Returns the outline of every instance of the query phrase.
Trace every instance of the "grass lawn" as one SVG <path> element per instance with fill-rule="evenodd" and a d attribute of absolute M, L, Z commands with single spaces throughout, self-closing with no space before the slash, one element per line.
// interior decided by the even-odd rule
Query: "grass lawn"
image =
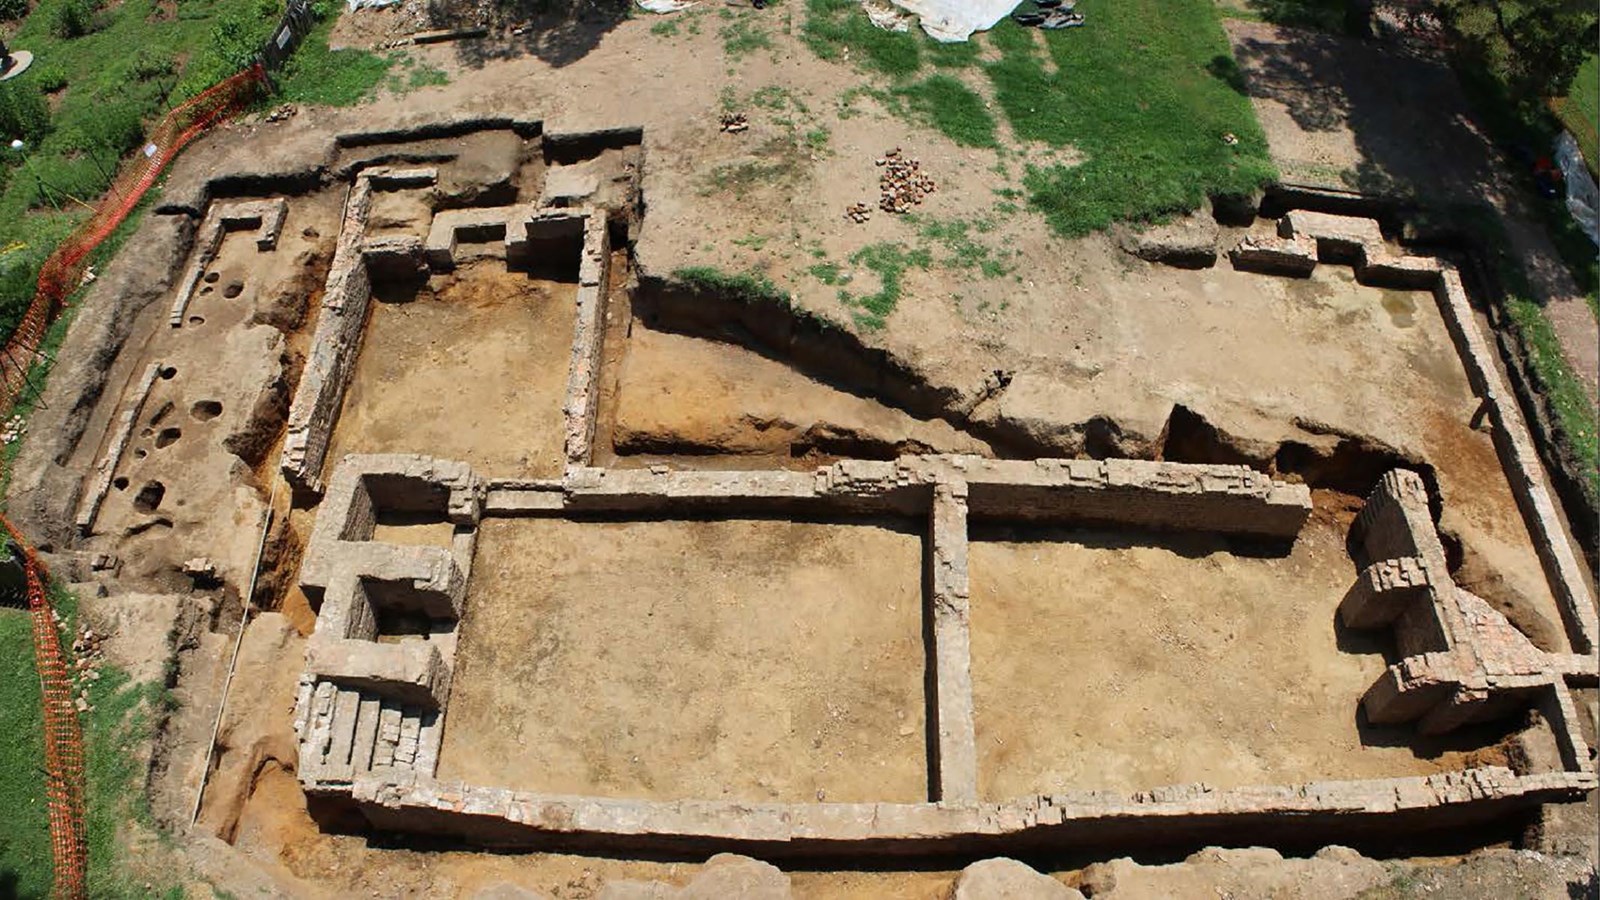
<path fill-rule="evenodd" d="M 1591 171 L 1600 170 L 1600 56 L 1591 55 L 1580 70 L 1567 96 L 1553 101 L 1553 108 L 1567 129 L 1573 133 Z"/>
<path fill-rule="evenodd" d="M 1121 0 L 1081 4 L 1090 22 L 1083 29 L 1043 32 L 1054 72 L 1047 68 L 1032 34 L 1008 20 L 990 33 L 1002 60 L 986 67 L 999 101 L 1018 138 L 1074 148 L 1087 157 L 1080 165 L 1029 166 L 1025 180 L 1030 204 L 1044 213 L 1056 231 L 1065 235 L 1085 234 L 1120 220 L 1145 221 L 1196 208 L 1208 194 L 1249 192 L 1276 177 L 1264 137 L 1248 98 L 1229 83 L 1236 68 L 1211 0 Z"/>
<path fill-rule="evenodd" d="M 49 896 L 53 875 L 44 781 L 44 752 L 38 675 L 34 670 L 30 617 L 24 609 L 0 609 L 0 734 L 7 736 L 0 744 L 0 825 L 0 897 L 39 898 Z M 149 738 L 152 704 L 166 702 L 156 685 L 130 685 L 125 673 L 106 665 L 90 688 L 92 711 L 80 718 L 85 734 L 88 800 L 89 896 L 97 898 L 172 896 L 173 886 L 129 882 L 119 857 L 118 830 L 127 821 L 148 819 L 142 792 L 141 762 L 126 749 Z M 71 596 L 57 590 L 52 596 L 64 619 L 73 620 L 76 606 Z M 69 632 L 64 631 L 64 649 L 70 648 Z"/>
<path fill-rule="evenodd" d="M 1198 207 L 1207 194 L 1248 192 L 1275 177 L 1264 136 L 1247 97 L 1237 88 L 1237 69 L 1212 0 L 1086 0 L 1077 7 L 1089 17 L 1085 28 L 1035 32 L 1007 20 L 968 44 L 938 45 L 915 30 L 897 34 L 872 27 L 854 0 L 807 0 L 804 40 L 820 58 L 851 62 L 889 82 L 888 90 L 875 93 L 891 110 L 943 132 L 958 144 L 1030 154 L 1029 145 L 1074 149 L 1084 160 L 1072 165 L 1024 159 L 1027 200 L 1063 236 L 1082 235 L 1120 221 L 1151 221 Z M 1001 147 L 994 116 L 974 88 L 985 79 L 1021 147 Z M 985 63 L 979 49 L 994 50 Z"/>
<path fill-rule="evenodd" d="M 170 108 L 239 69 L 254 53 L 281 16 L 281 0 L 127 0 L 97 8 L 91 0 L 41 0 L 7 38 L 10 46 L 35 53 L 34 67 L 0 88 L 0 144 L 19 137 L 28 144 L 25 156 L 0 148 L 0 335 L 9 334 L 33 296 L 38 269 L 63 238 L 85 219 L 116 171 L 120 160 L 141 145 L 146 124 Z M 350 104 L 371 91 L 384 77 L 391 61 L 362 51 L 329 51 L 327 44 L 331 16 L 314 30 L 280 80 L 286 100 Z"/>
<path fill-rule="evenodd" d="M 29 615 L 24 610 L 0 609 L 0 734 L 7 736 L 0 744 L 0 805 L 7 813 L 0 817 L 0 897 L 44 897 L 50 892 L 52 865 L 43 777 L 44 752 L 38 678 L 34 666 Z"/>

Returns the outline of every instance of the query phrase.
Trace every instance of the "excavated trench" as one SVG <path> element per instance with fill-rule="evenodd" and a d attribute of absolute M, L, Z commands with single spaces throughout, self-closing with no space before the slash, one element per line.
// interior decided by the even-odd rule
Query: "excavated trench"
<path fill-rule="evenodd" d="M 1176 403 L 1159 434 L 1151 437 L 1126 428 L 1113 416 L 1099 416 L 1060 427 L 1053 442 L 1042 441 L 1020 425 L 981 413 L 1008 388 L 1010 373 L 996 371 L 976 390 L 931 382 L 914 367 L 885 349 L 867 346 L 858 335 L 774 298 L 719 292 L 671 279 L 641 277 L 623 322 L 608 334 L 609 354 L 635 321 L 651 329 L 729 345 L 781 363 L 833 389 L 892 407 L 919 419 L 941 421 L 981 444 L 981 454 L 1005 458 L 1124 458 L 1243 465 L 1278 478 L 1305 483 L 1352 517 L 1384 473 L 1397 467 L 1416 471 L 1427 485 L 1436 526 L 1443 512 L 1438 472 L 1426 459 L 1377 439 L 1305 418 L 1291 423 L 1300 435 L 1276 442 L 1240 438 L 1215 425 L 1199 410 Z M 742 428 L 706 432 L 686 440 L 682 434 L 625 433 L 611 428 L 607 447 L 623 465 L 632 457 L 650 460 L 673 459 L 689 465 L 736 465 L 751 454 L 745 434 L 784 425 L 743 414 Z M 1559 628 L 1511 588 L 1446 525 L 1439 530 L 1452 574 L 1502 612 L 1537 644 L 1551 650 L 1560 645 Z M 839 457 L 890 459 L 905 453 L 938 451 L 924 444 L 883 439 L 882 434 L 815 427 L 788 435 L 787 464 L 806 466 Z M 614 407 L 615 385 L 601 407 Z"/>
<path fill-rule="evenodd" d="M 858 335 L 778 300 L 759 296 L 734 296 L 659 278 L 643 277 L 633 298 L 631 316 L 653 329 L 734 345 L 780 362 L 835 389 L 893 407 L 921 419 L 939 419 L 987 444 L 998 458 L 1123 458 L 1248 465 L 1258 471 L 1351 495 L 1366 496 L 1383 473 L 1399 465 L 1419 471 L 1437 502 L 1437 477 L 1428 462 L 1376 439 L 1305 420 L 1293 423 L 1306 437 L 1274 444 L 1237 438 L 1216 427 L 1199 411 L 1175 404 L 1161 433 L 1151 438 L 1125 428 L 1113 416 L 1098 416 L 1060 427 L 1066 439 L 1048 444 L 1002 418 L 977 418 L 975 412 L 1003 394 L 1011 374 L 998 370 L 975 389 L 933 383 L 890 351 L 866 345 Z M 823 435 L 797 444 L 794 456 L 814 451 L 890 459 L 903 448 L 861 435 Z M 633 436 L 618 452 L 705 455 L 721 452 L 715 445 L 685 446 Z"/>

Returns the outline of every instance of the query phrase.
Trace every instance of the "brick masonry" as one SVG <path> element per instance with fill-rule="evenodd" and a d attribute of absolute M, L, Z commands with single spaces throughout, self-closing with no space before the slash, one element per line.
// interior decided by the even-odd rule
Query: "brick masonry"
<path fill-rule="evenodd" d="M 1340 604 L 1340 616 L 1350 628 L 1393 628 L 1403 660 L 1389 667 L 1361 700 L 1369 721 L 1383 725 L 1416 721 L 1419 732 L 1432 735 L 1485 719 L 1501 718 L 1535 703 L 1562 714 L 1569 703 L 1568 682 L 1595 684 L 1594 665 L 1575 667 L 1573 655 L 1541 652 L 1485 601 L 1455 584 L 1449 573 L 1444 549 L 1433 524 L 1426 487 L 1417 473 L 1397 469 L 1384 475 L 1352 527 L 1349 537 L 1363 571 Z M 1563 759 L 1588 763 L 1590 750 L 1571 728 L 1556 720 L 1552 726 Z"/>
<path fill-rule="evenodd" d="M 1532 435 L 1480 329 L 1458 271 L 1446 260 L 1392 253 L 1374 220 L 1294 209 L 1280 221 L 1280 241 L 1298 241 L 1301 254 L 1314 243 L 1318 260 L 1352 265 L 1360 282 L 1395 289 L 1431 289 L 1471 384 L 1487 411 L 1497 452 L 1559 605 L 1570 644 L 1578 653 L 1592 656 L 1600 647 L 1600 627 L 1596 614 L 1596 600 L 1559 516 Z M 1256 266 L 1235 256 L 1235 268 L 1251 271 L 1271 271 Z"/>
<path fill-rule="evenodd" d="M 968 623 L 967 531 L 970 520 L 1049 522 L 1232 534 L 1285 542 L 1295 539 L 1311 510 L 1310 492 L 1243 467 L 1120 460 L 997 460 L 960 456 L 917 456 L 888 461 L 845 460 L 810 472 L 626 470 L 590 466 L 609 252 L 606 212 L 594 208 L 460 210 L 422 244 L 376 245 L 362 237 L 371 190 L 427 182 L 422 176 L 377 169 L 357 174 L 313 349 L 291 416 L 282 468 L 296 486 L 322 490 L 318 477 L 370 299 L 367 266 L 449 268 L 460 229 L 477 229 L 475 243 L 503 228 L 507 262 L 521 260 L 539 241 L 568 241 L 582 221 L 579 306 L 564 405 L 568 467 L 561 479 L 512 480 L 481 477 L 462 464 L 409 455 L 346 457 L 332 475 L 302 566 L 301 587 L 322 604 L 296 706 L 303 785 L 314 799 L 355 807 L 377 829 L 419 832 L 506 846 L 688 847 L 747 846 L 764 852 L 871 853 L 1038 846 L 1196 834 L 1327 834 L 1453 827 L 1502 815 L 1509 808 L 1573 799 L 1596 787 L 1592 750 L 1581 735 L 1569 686 L 1595 683 L 1592 604 L 1561 544 L 1544 556 L 1579 654 L 1542 654 L 1483 602 L 1451 583 L 1419 479 L 1405 471 L 1387 475 L 1356 528 L 1362 571 L 1341 608 L 1352 627 L 1393 628 L 1404 656 L 1363 697 L 1369 713 L 1437 731 L 1536 705 L 1555 734 L 1563 770 L 1517 773 L 1495 766 L 1422 777 L 1215 790 L 1205 785 L 1174 786 L 1133 794 L 1092 792 L 977 802 Z M 390 644 L 376 640 L 385 604 L 400 604 L 446 621 L 460 621 L 477 525 L 482 516 L 773 514 L 900 515 L 926 521 L 930 678 L 930 801 L 911 804 L 760 804 L 691 800 L 654 802 L 547 796 L 434 778 L 448 704 L 455 631 Z M 1319 262 L 1351 263 L 1363 281 L 1407 287 L 1432 285 L 1472 380 L 1496 425 L 1496 444 L 1537 539 L 1560 533 L 1526 430 L 1488 355 L 1454 271 L 1438 260 L 1390 255 L 1374 225 L 1303 213 L 1285 221 L 1280 235 L 1232 253 L 1236 267 L 1307 275 Z M 451 548 L 405 547 L 372 541 L 384 512 L 432 512 L 456 527 Z"/>
<path fill-rule="evenodd" d="M 305 789 L 322 800 L 353 805 L 378 829 L 422 832 L 508 847 L 575 842 L 599 847 L 756 846 L 764 852 L 928 852 L 978 844 L 1062 846 L 1103 832 L 1156 835 L 1177 827 L 1218 835 L 1288 824 L 1307 832 L 1336 834 L 1360 819 L 1407 828 L 1443 827 L 1516 807 L 1576 798 L 1596 782 L 1565 680 L 1594 678 L 1587 658 L 1538 653 L 1492 611 L 1450 585 L 1420 479 L 1410 472 L 1390 472 L 1355 528 L 1366 568 L 1350 597 L 1366 597 L 1367 625 L 1401 622 L 1388 594 L 1439 588 L 1430 616 L 1447 618 L 1445 638 L 1426 632 L 1413 641 L 1420 649 L 1384 676 L 1398 683 L 1458 674 L 1475 659 L 1484 677 L 1453 694 L 1422 693 L 1435 707 L 1503 715 L 1521 707 L 1497 702 L 1501 695 L 1542 704 L 1567 764 L 1565 771 L 1520 773 L 1486 767 L 1430 777 L 1335 782 L 1217 791 L 1199 784 L 1125 795 L 1099 792 L 978 803 L 970 670 L 966 552 L 968 518 L 1110 522 L 1137 528 L 1232 531 L 1292 539 L 1311 510 L 1309 492 L 1242 467 L 1130 461 L 1002 461 L 960 456 L 905 457 L 891 462 L 845 460 L 812 472 L 619 470 L 574 466 L 558 481 L 498 481 L 480 478 L 460 464 L 413 456 L 347 456 L 332 480 L 302 566 L 302 587 L 325 595 L 312 646 L 325 639 L 357 644 L 368 631 L 354 574 L 376 573 L 449 598 L 459 616 L 470 551 L 460 560 L 444 549 L 390 546 L 370 541 L 384 509 L 425 504 L 469 533 L 481 516 L 717 512 L 732 514 L 807 509 L 841 515 L 925 516 L 932 673 L 929 722 L 934 786 L 929 803 L 773 805 L 708 801 L 653 802 L 546 796 L 435 780 L 439 736 L 448 716 L 448 691 L 428 687 L 426 666 L 414 655 L 355 663 L 326 649 L 311 650 L 297 710 Z M 1381 680 L 1364 702 L 1384 703 Z M 366 644 L 376 656 L 395 645 Z"/>
<path fill-rule="evenodd" d="M 226 232 L 238 230 L 254 230 L 258 252 L 274 251 L 288 211 L 287 202 L 282 197 L 263 200 L 214 203 L 209 206 L 197 238 L 193 258 L 178 289 L 169 317 L 170 327 L 178 328 L 184 324 L 186 312 L 206 268 L 215 258 Z"/>

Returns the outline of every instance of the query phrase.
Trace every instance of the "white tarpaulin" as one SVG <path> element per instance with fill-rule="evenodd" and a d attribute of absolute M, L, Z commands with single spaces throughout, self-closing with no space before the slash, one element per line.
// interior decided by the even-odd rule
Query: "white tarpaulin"
<path fill-rule="evenodd" d="M 1592 241 L 1600 246 L 1600 189 L 1586 167 L 1575 138 L 1568 132 L 1563 132 L 1556 142 L 1555 153 L 1564 178 L 1566 190 L 1566 204 L 1573 217 Z"/>
<path fill-rule="evenodd" d="M 696 0 L 637 0 L 638 7 L 653 13 L 662 14 L 677 12 L 695 5 Z"/>
<path fill-rule="evenodd" d="M 933 39 L 942 42 L 966 42 L 974 32 L 990 30 L 1019 5 L 1019 0 L 893 0 L 894 4 L 918 17 L 922 28 Z"/>

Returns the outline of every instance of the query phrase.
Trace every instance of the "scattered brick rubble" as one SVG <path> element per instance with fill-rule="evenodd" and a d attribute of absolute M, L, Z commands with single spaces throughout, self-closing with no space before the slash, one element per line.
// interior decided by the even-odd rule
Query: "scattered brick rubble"
<path fill-rule="evenodd" d="M 920 204 L 925 196 L 937 190 L 933 179 L 922 172 L 919 159 L 902 156 L 901 148 L 895 148 L 876 160 L 876 164 L 881 170 L 879 178 L 880 195 L 879 208 L 887 212 L 903 214 L 909 212 L 911 207 Z"/>
<path fill-rule="evenodd" d="M 75 688 L 74 705 L 79 713 L 89 712 L 94 709 L 89 700 L 89 687 L 100 678 L 99 667 L 103 658 L 101 647 L 106 635 L 97 633 L 86 625 L 80 625 L 78 635 L 72 642 L 74 657 L 72 665 L 72 674 Z"/>
<path fill-rule="evenodd" d="M 864 203 L 857 202 L 853 204 L 846 209 L 846 217 L 857 224 L 863 224 L 871 219 L 871 208 Z"/>

